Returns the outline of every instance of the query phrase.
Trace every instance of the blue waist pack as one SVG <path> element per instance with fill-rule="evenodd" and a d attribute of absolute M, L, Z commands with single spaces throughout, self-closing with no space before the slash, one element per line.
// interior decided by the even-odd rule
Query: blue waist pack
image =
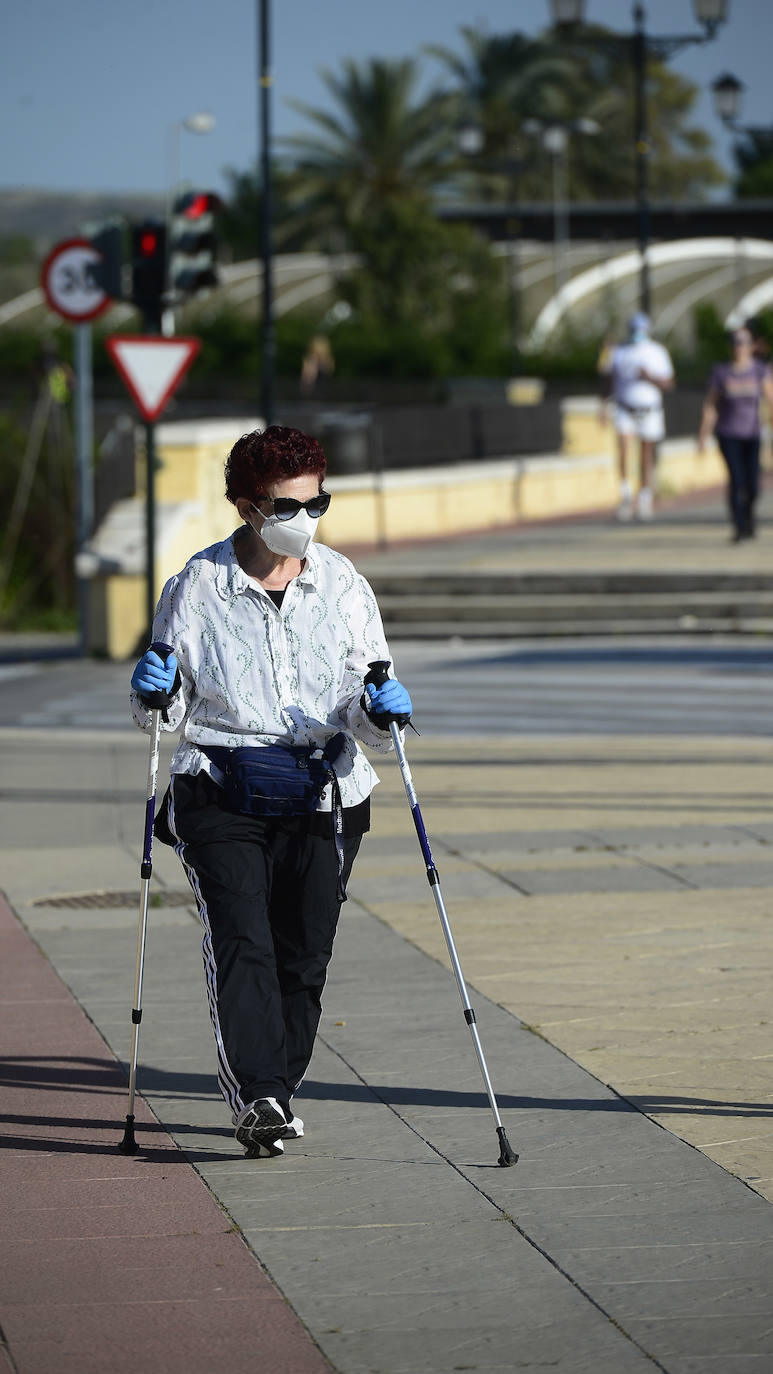
<path fill-rule="evenodd" d="M 313 813 L 317 810 L 325 786 L 331 781 L 337 793 L 337 780 L 333 764 L 345 745 L 345 735 L 338 733 L 329 740 L 321 757 L 313 757 L 314 751 L 307 747 L 274 744 L 256 747 L 202 747 L 202 751 L 222 774 L 223 798 L 227 808 L 240 814 L 271 817 L 290 817 Z"/>
<path fill-rule="evenodd" d="M 224 800 L 227 808 L 240 814 L 261 817 L 294 817 L 316 812 L 326 783 L 332 783 L 333 836 L 337 855 L 338 875 L 337 895 L 340 902 L 347 900 L 344 879 L 343 810 L 339 784 L 334 764 L 346 744 L 346 736 L 340 731 L 328 741 L 320 757 L 312 757 L 316 751 L 304 746 L 269 745 L 258 747 L 202 747 L 202 751 L 221 772 Z"/>

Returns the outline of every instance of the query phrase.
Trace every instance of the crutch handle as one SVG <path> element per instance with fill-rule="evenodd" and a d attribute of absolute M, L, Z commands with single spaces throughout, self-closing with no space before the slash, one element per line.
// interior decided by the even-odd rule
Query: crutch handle
<path fill-rule="evenodd" d="M 372 685 L 377 688 L 384 684 L 389 678 L 389 669 L 391 665 L 391 660 L 375 660 L 368 663 L 369 672 L 364 679 L 365 686 Z"/>
<path fill-rule="evenodd" d="M 153 710 L 166 710 L 170 705 L 179 688 L 180 680 L 179 667 L 171 692 L 160 689 L 141 697 L 146 708 Z M 174 654 L 174 648 L 161 641 L 154 641 L 149 647 L 149 651 L 151 650 L 159 656 L 164 664 L 170 656 Z"/>

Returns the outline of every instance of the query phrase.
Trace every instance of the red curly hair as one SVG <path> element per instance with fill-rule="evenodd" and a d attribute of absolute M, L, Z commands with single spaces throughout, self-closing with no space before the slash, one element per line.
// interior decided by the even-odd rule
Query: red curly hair
<path fill-rule="evenodd" d="M 321 487 L 326 470 L 326 459 L 319 442 L 314 438 L 294 428 L 273 425 L 264 431 L 256 431 L 243 435 L 232 448 L 225 465 L 225 495 L 233 505 L 242 496 L 255 503 L 266 497 L 267 487 L 282 479 L 306 475 L 317 475 Z"/>

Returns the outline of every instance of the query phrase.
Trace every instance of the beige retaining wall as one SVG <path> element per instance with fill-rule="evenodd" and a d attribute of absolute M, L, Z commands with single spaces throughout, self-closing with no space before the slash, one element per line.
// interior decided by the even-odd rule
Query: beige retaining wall
<path fill-rule="evenodd" d="M 394 543 L 431 534 L 442 537 L 584 512 L 614 509 L 618 498 L 613 431 L 599 424 L 597 404 L 583 397 L 564 404 L 564 450 L 560 455 L 517 458 L 388 473 L 378 480 L 369 474 L 331 477 L 326 484 L 336 498 L 320 524 L 319 539 L 342 548 Z M 230 447 L 240 435 L 260 425 L 257 419 L 238 420 L 163 424 L 155 432 L 160 465 L 156 478 L 157 526 L 156 594 L 193 552 L 227 535 L 239 520 L 223 494 L 223 464 Z M 92 543 L 96 571 L 90 582 L 89 648 L 118 660 L 132 656 L 144 632 L 144 464 L 140 464 L 137 496 L 113 508 Z M 691 439 L 664 443 L 659 457 L 657 483 L 663 496 L 716 486 L 724 480 L 723 460 L 713 447 L 701 456 Z"/>

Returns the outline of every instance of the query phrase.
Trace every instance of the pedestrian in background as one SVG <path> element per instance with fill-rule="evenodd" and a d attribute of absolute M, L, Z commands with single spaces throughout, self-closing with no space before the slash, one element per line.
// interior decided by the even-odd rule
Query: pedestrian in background
<path fill-rule="evenodd" d="M 674 376 L 672 361 L 665 347 L 650 337 L 650 322 L 647 314 L 637 313 L 629 320 L 627 340 L 608 351 L 603 370 L 604 379 L 601 414 L 602 423 L 606 423 L 608 401 L 613 401 L 620 485 L 620 501 L 617 519 L 628 522 L 635 516 L 642 521 L 652 520 L 654 511 L 653 484 L 657 443 L 665 436 L 663 393 L 673 388 Z M 631 439 L 638 439 L 640 486 L 635 497 L 631 463 Z"/>
<path fill-rule="evenodd" d="M 153 626 L 154 645 L 141 656 L 132 676 L 132 708 L 135 722 L 146 731 L 152 725 L 151 708 L 163 704 L 165 730 L 183 730 L 154 832 L 177 849 L 195 896 L 204 930 L 203 951 L 210 1011 L 217 1047 L 219 1081 L 240 1141 L 251 1155 L 279 1155 L 285 1139 L 304 1135 L 290 1102 L 308 1067 L 321 1013 L 321 998 L 346 882 L 370 819 L 370 793 L 378 778 L 361 748 L 391 750 L 390 722 L 406 725 L 411 713 L 410 695 L 392 678 L 376 690 L 365 682 L 371 661 L 390 659 L 373 591 L 344 556 L 312 540 L 331 498 L 322 488 L 326 464 L 319 442 L 295 429 L 274 426 L 239 438 L 226 462 L 226 494 L 244 523 L 232 536 L 195 555 L 163 588 Z"/>
<path fill-rule="evenodd" d="M 714 366 L 704 400 L 698 438 L 699 450 L 704 451 L 709 436 L 714 432 L 728 471 L 728 503 L 733 526 L 732 542 L 753 537 L 756 531 L 755 507 L 760 486 L 760 439 L 761 435 L 760 404 L 764 398 L 773 412 L 773 371 L 768 363 L 755 354 L 755 340 L 749 327 L 744 325 L 731 333 L 731 360 Z"/>

